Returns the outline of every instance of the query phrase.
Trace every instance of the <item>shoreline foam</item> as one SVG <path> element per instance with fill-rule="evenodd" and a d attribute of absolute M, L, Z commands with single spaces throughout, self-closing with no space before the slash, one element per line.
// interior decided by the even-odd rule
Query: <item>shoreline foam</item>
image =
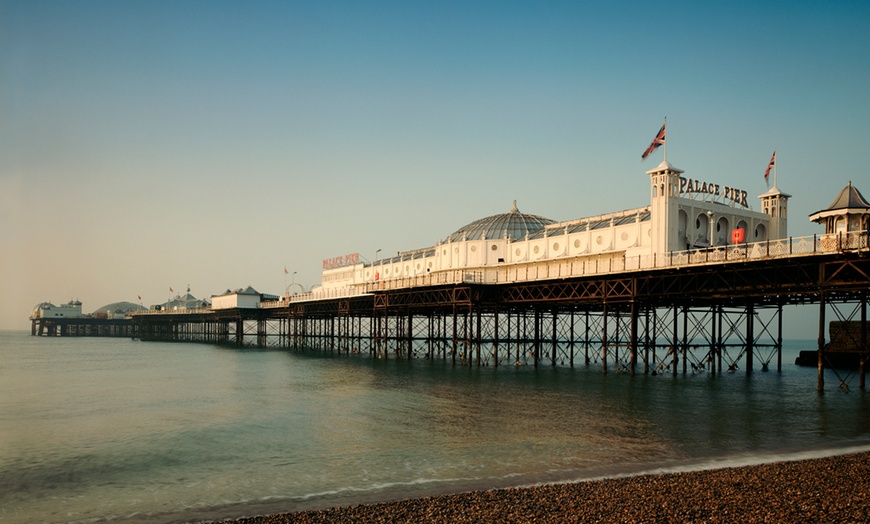
<path fill-rule="evenodd" d="M 477 491 L 396 501 L 338 507 L 324 510 L 283 513 L 219 521 L 240 524 L 385 522 L 636 522 L 870 522 L 870 452 L 864 452 L 752 465 L 621 477 L 572 483 Z"/>

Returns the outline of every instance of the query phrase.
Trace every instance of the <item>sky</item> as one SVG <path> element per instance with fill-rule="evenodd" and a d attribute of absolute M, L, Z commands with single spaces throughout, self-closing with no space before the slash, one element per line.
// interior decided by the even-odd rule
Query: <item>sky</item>
<path fill-rule="evenodd" d="M 475 219 L 509 211 L 515 199 L 521 211 L 561 221 L 648 205 L 648 171 L 661 161 L 661 148 L 643 163 L 640 158 L 667 116 L 668 161 L 691 177 L 748 190 L 754 210 L 767 187 L 763 175 L 773 150 L 777 149 L 777 187 L 790 195 L 789 235 L 800 236 L 823 232 L 807 215 L 827 207 L 849 180 L 870 196 L 870 177 L 863 158 L 870 133 L 870 3 L 864 1 L 626 2 L 217 1 L 0 0 L 0 329 L 28 329 L 31 309 L 40 302 L 82 301 L 85 313 L 117 300 L 157 304 L 188 287 L 198 298 L 249 285 L 262 292 L 280 294 L 291 281 L 307 288 L 319 284 L 322 259 L 358 252 L 363 260 L 432 245 Z M 794 323 L 793 338 L 813 338 L 813 321 Z"/>

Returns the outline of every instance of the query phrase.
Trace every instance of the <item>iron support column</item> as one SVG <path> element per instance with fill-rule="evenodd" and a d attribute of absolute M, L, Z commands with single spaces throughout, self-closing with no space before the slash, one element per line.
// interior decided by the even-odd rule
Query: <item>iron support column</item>
<path fill-rule="evenodd" d="M 475 337 L 476 359 L 477 366 L 481 367 L 482 363 L 481 356 L 481 339 L 482 335 L 481 331 L 482 315 L 481 308 L 478 306 L 476 309 L 476 333 Z"/>
<path fill-rule="evenodd" d="M 607 312 L 608 314 L 607 302 L 604 302 L 603 305 L 602 338 L 601 343 L 602 341 L 602 373 L 607 375 L 607 364 L 608 342 L 608 331 L 607 327 L 608 323 Z"/>
<path fill-rule="evenodd" d="M 747 316 L 746 320 L 747 324 L 746 328 L 747 330 L 746 340 L 747 345 L 746 352 L 746 359 L 747 363 L 746 368 L 746 374 L 752 374 L 754 363 L 754 344 L 755 340 L 754 329 L 754 323 L 755 311 L 754 304 L 750 303 L 747 307 Z"/>
<path fill-rule="evenodd" d="M 861 311 L 861 320 L 859 366 L 859 388 L 863 390 L 865 389 L 865 365 L 868 351 L 867 340 L 867 301 L 866 292 L 862 292 L 860 305 Z"/>
<path fill-rule="evenodd" d="M 682 359 L 682 371 L 683 375 L 687 375 L 687 364 L 688 342 L 688 321 L 689 307 L 684 305 L 683 310 L 683 335 L 681 347 Z"/>
<path fill-rule="evenodd" d="M 781 302 L 777 305 L 777 320 L 778 324 L 777 331 L 777 371 L 780 372 L 782 371 L 782 337 L 783 329 L 782 314 L 783 306 Z"/>
<path fill-rule="evenodd" d="M 636 302 L 632 299 L 630 312 L 631 316 L 629 349 L 630 353 L 629 364 L 630 369 L 629 370 L 630 375 L 635 376 L 635 368 L 637 360 L 637 346 L 638 324 L 638 310 Z"/>
<path fill-rule="evenodd" d="M 674 305 L 673 312 L 673 334 L 671 350 L 672 356 L 672 373 L 675 377 L 678 371 L 677 369 L 679 360 L 678 353 L 679 340 L 678 336 L 679 330 L 679 306 Z"/>
<path fill-rule="evenodd" d="M 557 349 L 557 311 L 554 309 L 552 313 L 552 325 L 551 348 L 551 366 L 556 367 Z"/>
<path fill-rule="evenodd" d="M 494 311 L 494 328 L 492 351 L 493 352 L 494 366 L 497 367 L 499 366 L 499 354 L 498 350 L 499 340 L 499 313 L 497 305 Z"/>
<path fill-rule="evenodd" d="M 825 294 L 824 289 L 820 289 L 820 302 L 818 331 L 817 348 L 817 391 L 823 394 L 824 388 L 823 356 L 825 339 Z"/>

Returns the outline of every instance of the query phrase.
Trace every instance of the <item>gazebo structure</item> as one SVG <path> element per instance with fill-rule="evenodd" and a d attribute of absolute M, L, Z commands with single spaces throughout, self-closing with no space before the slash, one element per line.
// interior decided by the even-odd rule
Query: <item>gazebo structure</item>
<path fill-rule="evenodd" d="M 870 230 L 870 205 L 857 188 L 849 181 L 848 185 L 842 189 L 830 206 L 809 216 L 810 221 L 824 225 L 826 234 L 839 234 Z"/>

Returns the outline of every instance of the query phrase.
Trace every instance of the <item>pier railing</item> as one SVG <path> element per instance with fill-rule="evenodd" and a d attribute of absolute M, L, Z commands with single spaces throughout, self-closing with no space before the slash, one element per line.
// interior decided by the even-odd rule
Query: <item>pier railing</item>
<path fill-rule="evenodd" d="M 419 276 L 380 280 L 367 283 L 366 288 L 368 292 L 461 283 L 493 284 L 521 282 L 596 275 L 634 271 L 737 262 L 836 253 L 848 251 L 865 252 L 870 250 L 867 231 L 809 236 L 740 244 L 731 244 L 691 250 L 616 258 L 604 256 L 590 259 L 588 255 L 533 262 L 527 262 L 498 267 L 477 268 L 473 270 L 450 270 Z"/>
<path fill-rule="evenodd" d="M 656 269 L 660 269 L 803 256 L 837 253 L 850 251 L 865 252 L 870 251 L 870 236 L 867 231 L 807 236 L 740 244 L 734 244 L 674 252 L 616 258 L 601 256 L 590 259 L 588 255 L 514 264 L 507 266 L 439 271 L 421 276 L 379 280 L 360 286 L 313 291 L 294 295 L 275 301 L 260 302 L 259 308 L 283 308 L 296 303 L 359 296 L 379 291 L 465 283 L 482 284 L 497 284 L 535 281 Z M 209 313 L 214 311 L 208 308 L 186 309 L 177 310 L 145 311 L 134 314 L 176 314 Z"/>
<path fill-rule="evenodd" d="M 193 314 L 205 314 L 215 312 L 210 308 L 202 308 L 204 307 L 194 308 L 179 307 L 177 308 L 155 310 L 157 309 L 136 311 L 129 313 L 129 316 L 146 315 L 182 314 L 186 315 Z"/>
<path fill-rule="evenodd" d="M 275 301 L 264 301 L 260 303 L 260 308 L 280 308 L 287 307 L 289 303 L 296 303 L 337 298 L 343 298 L 368 294 L 367 290 L 360 288 L 336 288 L 338 289 L 321 290 L 291 295 L 286 299 L 282 299 Z"/>

